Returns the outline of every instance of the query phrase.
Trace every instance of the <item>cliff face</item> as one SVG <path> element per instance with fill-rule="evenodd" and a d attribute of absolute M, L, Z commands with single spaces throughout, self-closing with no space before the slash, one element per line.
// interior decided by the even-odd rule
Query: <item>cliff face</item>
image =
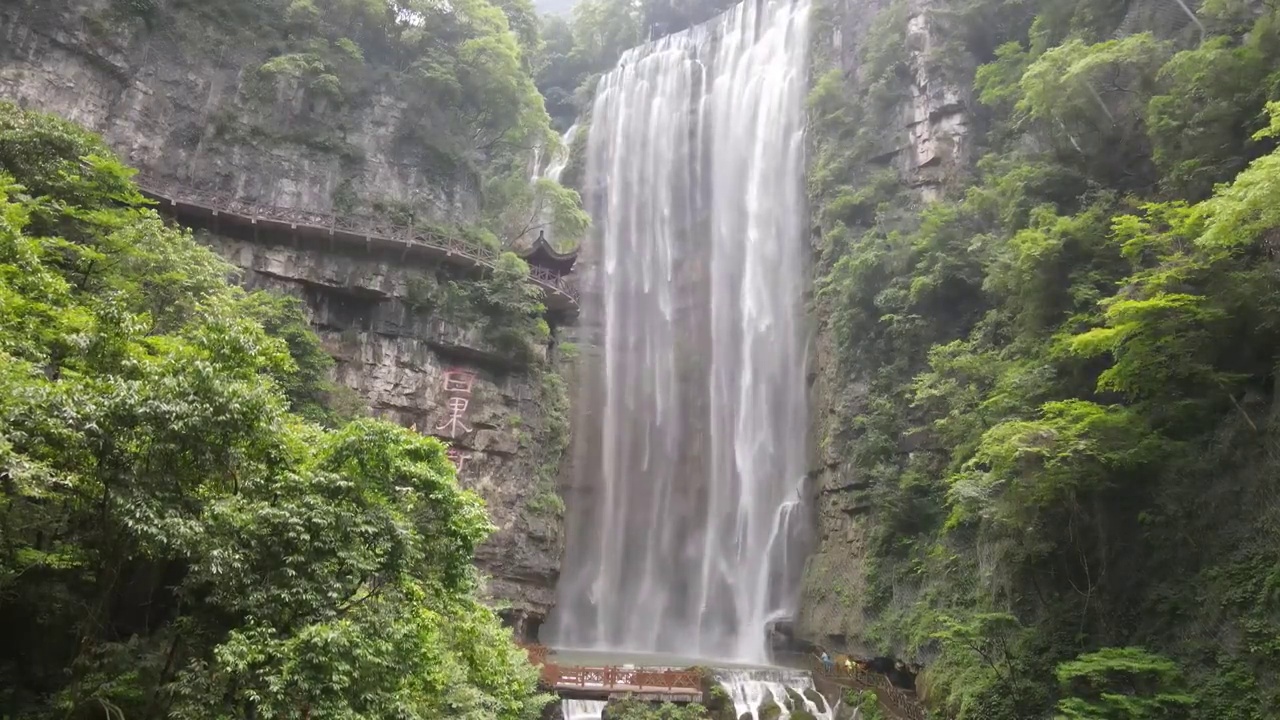
<path fill-rule="evenodd" d="M 849 98 L 865 91 L 870 97 L 855 109 L 866 123 L 857 139 L 842 142 L 867 144 L 858 159 L 846 168 L 847 178 L 871 185 L 878 173 L 895 185 L 910 188 L 921 206 L 941 196 L 944 188 L 967 172 L 971 153 L 972 61 L 947 65 L 938 60 L 947 54 L 946 23 L 938 0 L 833 0 L 817 5 L 813 81 L 837 72 Z M 816 511 L 816 545 L 806 568 L 794 633 L 803 641 L 852 651 L 865 656 L 877 653 L 867 639 L 866 611 L 874 525 L 872 481 L 863 465 L 851 461 L 843 449 L 853 433 L 865 431 L 851 426 L 865 413 L 869 378 L 841 363 L 830 321 L 829 309 L 817 302 L 812 320 L 815 331 L 810 397 L 812 410 L 810 475 Z M 824 200 L 813 190 L 815 274 L 819 288 L 831 264 L 824 238 Z M 876 72 L 894 77 L 891 92 L 875 95 Z M 910 441 L 902 440 L 898 452 L 910 453 Z M 810 150 L 817 157 L 823 149 L 815 147 Z M 871 56 L 879 65 L 867 67 Z"/>
<path fill-rule="evenodd" d="M 562 541 L 560 507 L 552 486 L 537 481 L 539 457 L 556 413 L 563 413 L 556 377 L 547 372 L 509 373 L 506 359 L 474 329 L 454 325 L 441 317 L 419 313 L 412 308 L 415 281 L 425 270 L 375 258 L 259 243 L 203 233 L 202 240 L 244 271 L 244 285 L 301 297 L 311 312 L 311 323 L 337 365 L 334 379 L 355 391 L 376 415 L 447 439 L 458 452 L 459 480 L 486 498 L 490 519 L 499 529 L 477 552 L 478 565 L 492 577 L 488 589 L 493 597 L 510 604 L 510 620 L 532 633 L 553 604 Z M 467 400 L 455 422 L 456 397 Z"/>
<path fill-rule="evenodd" d="M 73 120 L 101 134 L 128 163 L 170 185 L 215 192 L 261 204 L 320 211 L 412 211 L 438 221 L 472 220 L 478 208 L 473 178 L 429 154 L 420 138 L 431 131 L 432 118 L 411 112 L 392 87 L 375 86 L 340 102 L 287 79 L 265 78 L 260 69 L 278 47 L 252 35 L 253 28 L 215 26 L 190 3 L 174 2 L 160 18 L 148 21 L 123 14 L 124 3 L 107 0 L 16 0 L 0 6 L 0 96 Z"/>
<path fill-rule="evenodd" d="M 265 85 L 258 71 L 273 49 L 202 23 L 189 3 L 173 2 L 159 23 L 120 16 L 121 4 L 109 0 L 19 1 L 0 6 L 0 97 L 71 119 L 97 131 L 129 162 L 165 188 L 199 190 L 259 204 L 326 212 L 367 212 L 402 220 L 404 213 L 445 223 L 474 220 L 478 199 L 468 175 L 428 155 L 405 127 L 410 120 L 416 133 L 430 132 L 431 118 L 409 112 L 392 88 L 376 87 L 339 105 L 287 82 Z M 521 367 L 485 337 L 482 318 L 449 318 L 446 307 L 425 307 L 414 293 L 440 269 L 317 247 L 285 246 L 202 233 L 201 239 L 244 271 L 244 285 L 298 296 L 306 302 L 314 328 L 337 363 L 334 380 L 351 389 L 374 414 L 448 440 L 458 452 L 460 482 L 483 495 L 498 531 L 477 551 L 478 564 L 491 578 L 487 589 L 517 630 L 531 635 L 551 607 L 561 550 L 561 505 L 554 482 L 567 436 L 563 381 L 542 363 Z"/>
<path fill-rule="evenodd" d="M 1279 704 L 1272 639 L 1278 637 L 1276 597 L 1262 588 L 1279 565 L 1274 507 L 1257 499 L 1276 492 L 1276 365 L 1280 344 L 1269 324 L 1236 318 L 1274 316 L 1275 239 L 1276 151 L 1272 138 L 1277 107 L 1254 78 L 1280 78 L 1280 16 L 1273 5 L 1087 1 L 841 2 L 819 4 L 809 128 L 814 261 L 813 480 L 819 542 L 807 568 L 796 632 L 834 651 L 904 659 L 919 693 L 937 714 L 987 720 L 1114 712 L 1106 703 L 1177 695 L 1188 718 L 1249 717 Z M 1160 667 L 1146 690 L 1121 689 L 1107 667 Z M 1195 312 L 1165 311 L 1185 298 Z M 1218 237 L 1233 249 L 1216 256 Z"/>

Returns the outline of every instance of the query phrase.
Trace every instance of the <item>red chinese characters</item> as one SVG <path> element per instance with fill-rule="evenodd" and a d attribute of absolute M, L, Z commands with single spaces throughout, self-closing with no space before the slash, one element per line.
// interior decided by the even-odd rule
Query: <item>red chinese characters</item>
<path fill-rule="evenodd" d="M 445 405 L 449 413 L 444 422 L 436 427 L 436 431 L 447 431 L 448 438 L 456 438 L 460 429 L 464 434 L 472 431 L 463 421 L 469 402 L 469 398 L 475 374 L 467 370 L 451 369 L 444 372 L 443 377 L 443 383 L 445 391 L 449 395 Z"/>
<path fill-rule="evenodd" d="M 444 421 L 434 429 L 451 440 L 457 438 L 460 433 L 465 435 L 473 430 L 464 421 L 469 404 L 473 384 L 476 376 L 474 372 L 457 368 L 450 368 L 443 373 L 442 382 L 446 397 L 444 405 L 448 413 Z M 472 455 L 452 446 L 447 451 L 447 456 L 457 469 L 459 476 L 466 462 Z"/>
<path fill-rule="evenodd" d="M 472 456 L 468 453 L 464 453 L 461 449 L 454 447 L 450 447 L 446 453 L 447 457 L 454 463 L 458 474 L 460 475 L 463 469 L 465 462 Z"/>

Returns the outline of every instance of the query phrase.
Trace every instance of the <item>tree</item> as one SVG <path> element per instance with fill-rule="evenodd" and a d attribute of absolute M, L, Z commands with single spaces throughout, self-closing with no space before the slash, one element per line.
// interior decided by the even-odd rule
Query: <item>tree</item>
<path fill-rule="evenodd" d="M 1059 718 L 1065 720 L 1170 720 L 1187 717 L 1196 699 L 1182 688 L 1178 666 L 1168 659 L 1135 647 L 1107 648 L 1080 656 L 1057 667 L 1056 674 L 1068 696 L 1058 702 Z"/>
<path fill-rule="evenodd" d="M 459 487 L 441 442 L 383 422 L 363 418 L 331 431 L 294 412 L 321 405 L 325 361 L 291 301 L 246 293 L 226 282 L 231 268 L 186 232 L 161 222 L 99 139 L 66 122 L 0 106 L 0 634 L 0 714 L 17 717 L 208 718 L 534 718 L 548 699 L 536 692 L 537 674 L 492 611 L 479 603 L 473 549 L 492 530 L 479 497 Z M 510 298 L 527 312 L 537 308 L 531 301 Z"/>

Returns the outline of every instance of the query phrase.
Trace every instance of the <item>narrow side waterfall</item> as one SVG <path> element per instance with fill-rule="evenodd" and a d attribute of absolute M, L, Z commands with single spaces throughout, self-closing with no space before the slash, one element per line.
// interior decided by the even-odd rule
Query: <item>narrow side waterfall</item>
<path fill-rule="evenodd" d="M 768 670 L 718 670 L 716 676 L 721 686 L 725 688 L 734 704 L 735 716 L 741 720 L 748 717 L 754 720 L 762 720 L 761 708 L 773 703 L 780 709 L 780 714 L 768 716 L 787 720 L 795 710 L 804 710 L 820 720 L 831 720 L 834 712 L 823 697 L 815 692 L 811 677 L 807 672 L 772 669 Z"/>
<path fill-rule="evenodd" d="M 581 325 L 599 334 L 600 355 L 584 358 L 568 542 L 550 640 L 563 647 L 658 652 L 758 663 L 767 661 L 766 625 L 791 614 L 807 543 L 802 489 L 807 450 L 805 290 L 808 252 L 803 177 L 809 1 L 748 0 L 715 20 L 629 51 L 599 83 L 588 132 L 585 199 L 595 225 L 579 262 L 587 275 Z"/>
<path fill-rule="evenodd" d="M 579 128 L 578 124 L 574 123 L 561 138 L 559 146 L 554 148 L 544 164 L 543 155 L 546 149 L 542 144 L 534 148 L 530 184 L 536 186 L 539 180 L 546 179 L 558 183 L 569 162 L 571 147 Z M 553 235 L 551 229 L 554 219 L 554 208 L 547 205 L 538 208 L 538 225 L 544 229 L 544 233 L 549 237 Z"/>
<path fill-rule="evenodd" d="M 544 177 L 558 183 L 569 161 L 571 148 L 579 128 L 576 123 L 569 127 L 561 139 L 561 144 L 553 154 L 543 174 Z"/>

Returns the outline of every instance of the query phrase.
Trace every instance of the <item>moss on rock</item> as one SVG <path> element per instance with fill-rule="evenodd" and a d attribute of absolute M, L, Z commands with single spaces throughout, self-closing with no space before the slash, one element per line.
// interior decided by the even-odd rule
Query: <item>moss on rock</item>
<path fill-rule="evenodd" d="M 789 687 L 786 688 L 787 700 L 787 706 L 789 710 L 804 709 L 806 706 L 804 698 L 799 691 Z"/>
<path fill-rule="evenodd" d="M 764 699 L 757 708 L 757 714 L 758 720 L 780 720 L 784 709 L 771 697 Z"/>

